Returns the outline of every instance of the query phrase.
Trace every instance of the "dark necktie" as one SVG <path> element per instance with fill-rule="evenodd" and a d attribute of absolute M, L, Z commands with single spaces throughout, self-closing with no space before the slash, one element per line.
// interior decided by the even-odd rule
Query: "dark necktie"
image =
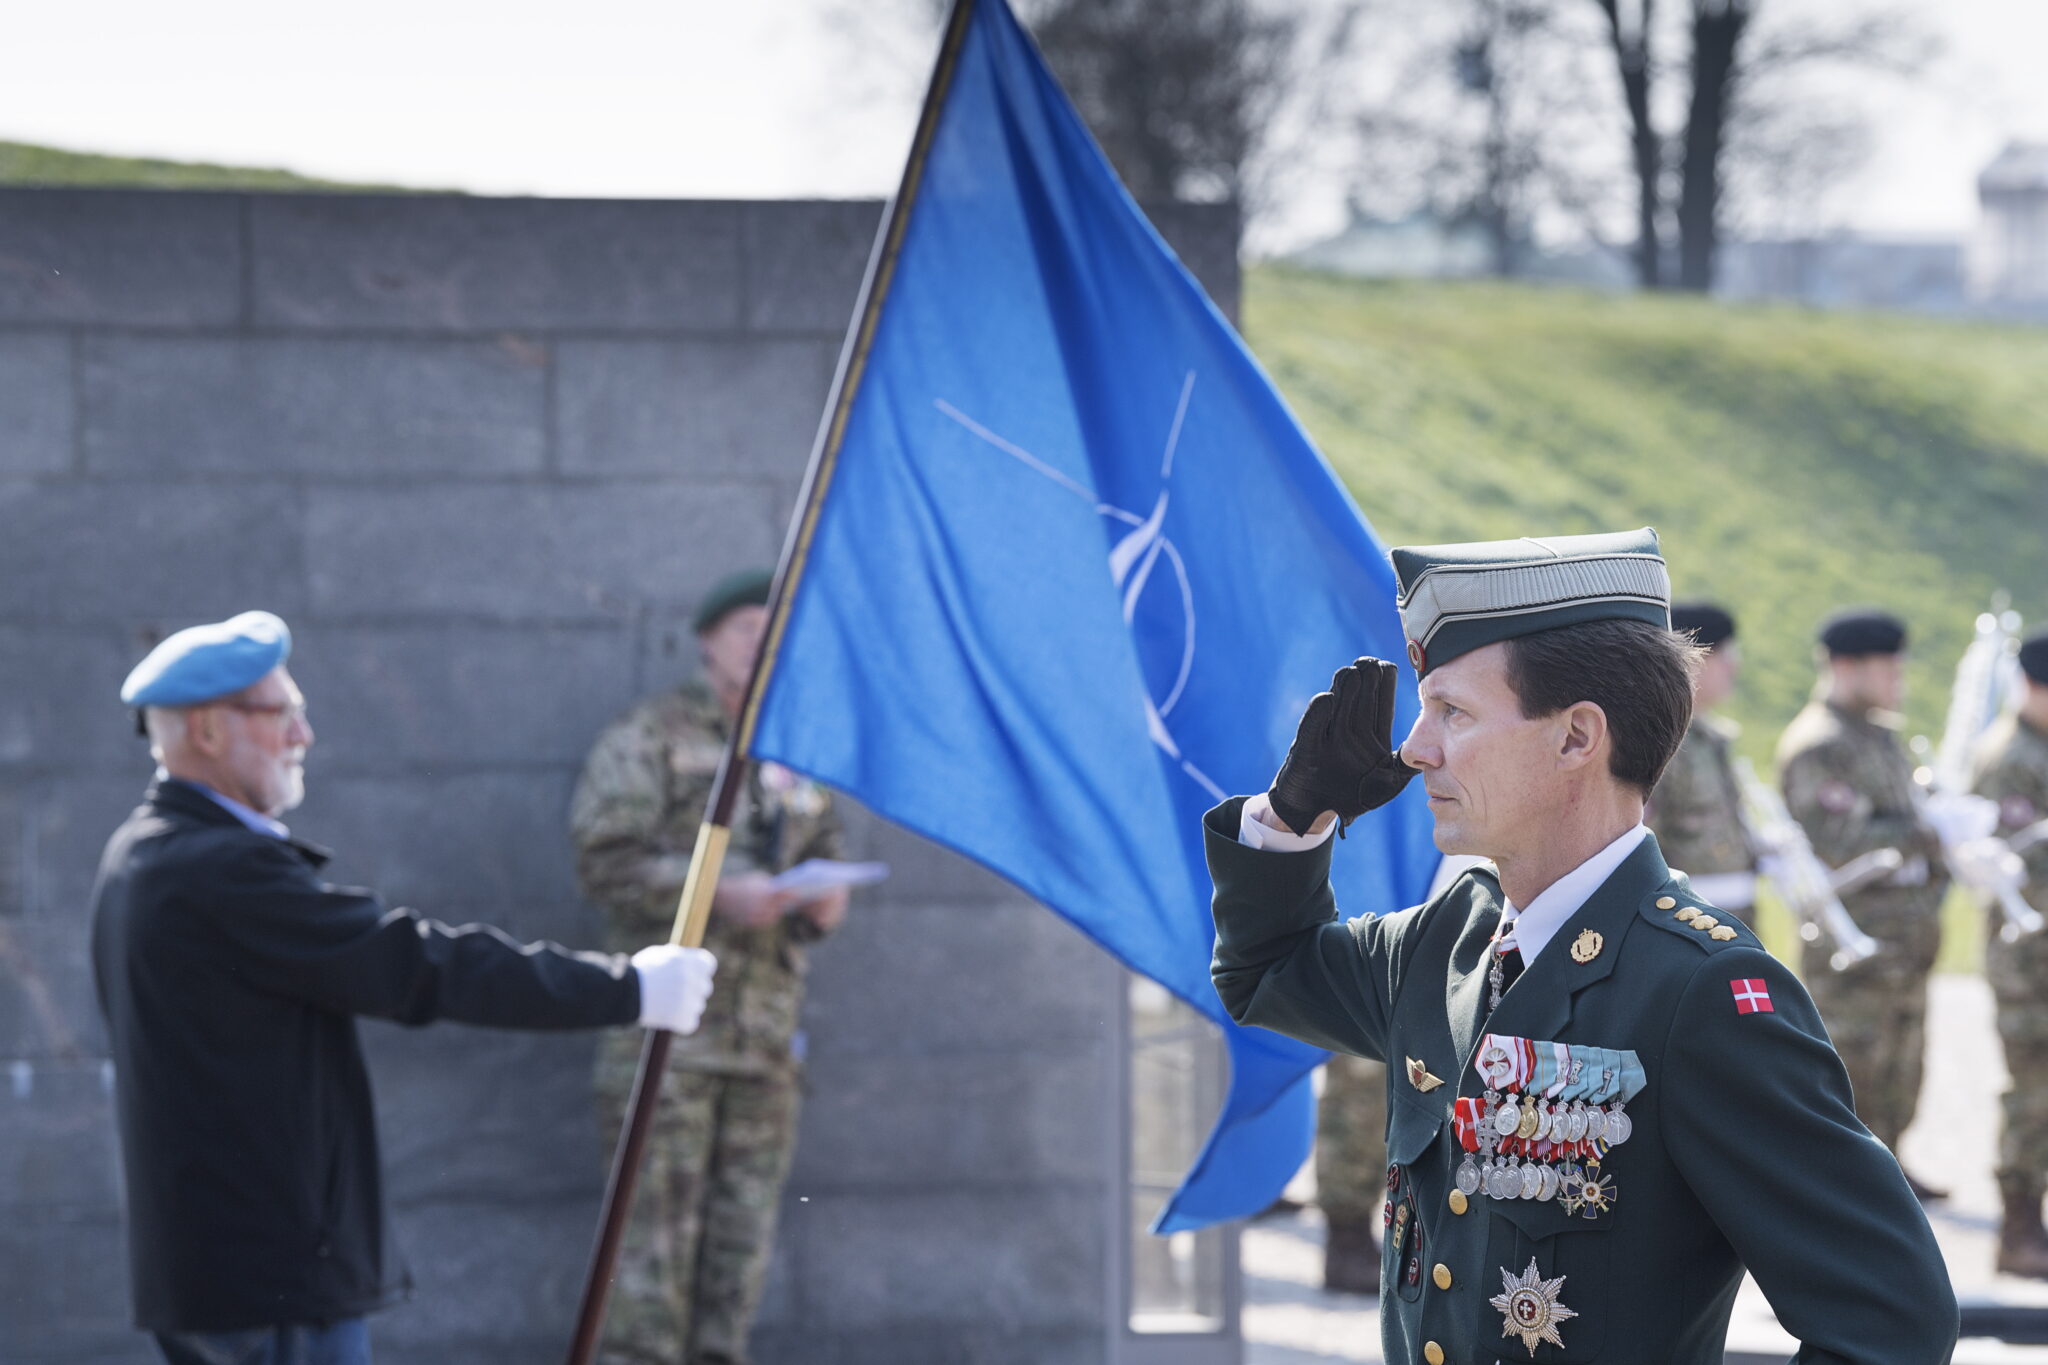
<path fill-rule="evenodd" d="M 1501 954 L 1502 976 L 1502 988 L 1503 994 L 1516 981 L 1523 971 L 1523 957 L 1519 949 L 1510 948 Z"/>

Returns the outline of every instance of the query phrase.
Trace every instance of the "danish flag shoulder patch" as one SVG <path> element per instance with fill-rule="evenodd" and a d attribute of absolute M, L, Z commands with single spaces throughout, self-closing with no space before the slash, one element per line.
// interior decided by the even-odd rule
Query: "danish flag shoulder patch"
<path fill-rule="evenodd" d="M 1774 1011 L 1767 983 L 1764 979 L 1732 979 L 1730 983 L 1738 1014 L 1748 1014 Z"/>

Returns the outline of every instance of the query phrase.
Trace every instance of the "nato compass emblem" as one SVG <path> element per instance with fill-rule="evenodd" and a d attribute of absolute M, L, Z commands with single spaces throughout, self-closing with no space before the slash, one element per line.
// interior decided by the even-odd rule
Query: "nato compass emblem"
<path fill-rule="evenodd" d="M 1504 1313 L 1503 1336 L 1519 1336 L 1532 1359 L 1538 1342 L 1564 1347 L 1556 1325 L 1578 1315 L 1560 1302 L 1558 1297 L 1566 1277 L 1546 1280 L 1541 1275 L 1534 1257 L 1521 1277 L 1501 1269 L 1504 1292 L 1490 1300 L 1490 1305 Z"/>
<path fill-rule="evenodd" d="M 1181 553 L 1165 530 L 1175 454 L 1186 420 L 1196 376 L 1191 370 L 1185 377 L 1164 443 L 1157 498 L 1148 512 L 1121 508 L 1100 501 L 1092 491 L 1042 458 L 999 435 L 943 399 L 935 400 L 935 408 L 981 441 L 1085 501 L 1113 524 L 1116 534 L 1107 557 L 1111 578 L 1120 598 L 1123 622 L 1143 641 L 1166 643 L 1145 651 L 1146 721 L 1150 739 L 1218 802 L 1228 795 L 1184 755 L 1168 724 L 1185 691 L 1195 661 L 1196 611 L 1189 573 Z"/>

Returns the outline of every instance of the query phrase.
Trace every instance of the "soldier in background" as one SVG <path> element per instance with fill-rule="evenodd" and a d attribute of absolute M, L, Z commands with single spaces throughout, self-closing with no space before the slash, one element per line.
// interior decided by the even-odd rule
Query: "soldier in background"
<path fill-rule="evenodd" d="M 1386 1197 L 1387 1074 L 1382 1062 L 1338 1052 L 1327 1063 L 1319 1105 L 1315 1157 L 1317 1201 L 1326 1218 L 1324 1287 L 1331 1291 L 1375 1296 L 1379 1286 L 1382 1258 L 1374 1229 L 1381 1223 Z"/>
<path fill-rule="evenodd" d="M 2048 934 L 2035 934 L 2008 945 L 1996 931 L 1999 918 L 1994 905 L 1986 962 L 2011 1084 L 2003 1099 L 2003 1119 L 1997 1175 L 2004 1206 L 1995 1268 L 2000 1272 L 2048 1280 L 2048 1233 L 2042 1223 L 2043 1178 L 2048 1176 Z M 1985 733 L 1976 751 L 1974 791 L 2000 803 L 2000 834 L 2010 837 L 2048 817 L 2048 631 L 2030 636 L 2019 652 L 2026 685 L 2019 710 L 2002 718 Z M 2020 847 L 2028 876 L 2026 895 L 2035 908 L 2048 910 L 2048 839 Z"/>
<path fill-rule="evenodd" d="M 697 1034 L 676 1038 L 649 1142 L 646 1166 L 621 1252 L 604 1345 L 604 1359 L 636 1365 L 741 1365 L 772 1251 L 777 1206 L 796 1138 L 802 1039 L 798 1029 L 809 944 L 838 927 L 848 904 L 844 887 L 798 899 L 773 885 L 774 875 L 808 859 L 840 855 L 841 828 L 825 789 L 776 765 L 752 764 L 704 938 L 720 960 L 720 977 Z M 613 943 L 645 942 L 669 933 L 702 818 L 765 631 L 771 575 L 756 571 L 730 576 L 707 594 L 691 619 L 703 660 L 703 679 L 643 701 L 602 733 L 589 756 L 572 802 L 571 827 L 582 890 L 606 912 Z M 596 1081 L 606 1139 L 618 1133 L 627 1109 L 640 1049 L 631 1039 L 601 1051 Z"/>
<path fill-rule="evenodd" d="M 1672 630 L 1689 635 L 1706 651 L 1695 679 L 1695 704 L 1689 730 L 1651 797 L 1646 818 L 1670 867 L 1686 871 L 1696 894 L 1744 922 L 1753 926 L 1758 857 L 1742 819 L 1740 791 L 1731 760 L 1731 745 L 1738 728 L 1709 712 L 1731 697 L 1741 662 L 1734 618 L 1720 606 L 1702 602 L 1673 604 Z"/>
<path fill-rule="evenodd" d="M 1817 856 L 1834 868 L 1872 850 L 1895 848 L 1905 860 L 1898 872 L 1842 898 L 1855 924 L 1882 943 L 1883 951 L 1842 971 L 1833 970 L 1825 942 L 1803 945 L 1803 976 L 1852 1081 L 1857 1117 L 1894 1152 L 1917 1107 L 1923 1076 L 1928 980 L 1940 946 L 1940 909 L 1949 881 L 1939 836 L 1918 813 L 1911 762 L 1898 738 L 1906 631 L 1899 619 L 1880 610 L 1856 609 L 1831 616 L 1820 629 L 1821 675 L 1813 698 L 1789 725 L 1777 748 L 1778 773 L 1788 811 L 1802 825 Z M 1923 1201 L 1947 1196 L 1908 1174 L 1908 1182 Z"/>

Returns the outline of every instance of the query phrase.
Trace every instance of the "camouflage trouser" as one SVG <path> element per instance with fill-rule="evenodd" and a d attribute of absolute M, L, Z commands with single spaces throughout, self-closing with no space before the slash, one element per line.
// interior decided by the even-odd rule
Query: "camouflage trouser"
<path fill-rule="evenodd" d="M 1899 1139 L 1914 1117 L 1922 1085 L 1926 1028 L 1928 968 L 1887 951 L 1839 973 L 1828 966 L 1829 946 L 1808 945 L 1804 955 L 1806 984 L 1850 1077 L 1857 1115 L 1878 1139 L 1896 1152 Z"/>
<path fill-rule="evenodd" d="M 778 1203 L 794 1143 L 800 1088 L 795 1070 L 768 1076 L 734 1076 L 672 1068 L 665 1080 L 613 1286 L 601 1359 L 605 1365 L 738 1365 L 746 1360 L 747 1340 L 772 1253 Z M 628 1088 L 617 1083 L 618 1067 L 600 1063 L 599 1091 L 605 1143 L 613 1143 L 623 1121 Z"/>
<path fill-rule="evenodd" d="M 1999 1175 L 2014 1174 L 2038 1182 L 2048 1175 L 2048 936 L 2035 936 L 2010 946 L 1994 941 L 1987 952 L 1987 975 L 1995 997 L 1997 1022 L 2011 1082 L 2002 1100 L 2003 1118 L 1999 1158 Z"/>
<path fill-rule="evenodd" d="M 1383 1063 L 1338 1053 L 1328 1062 L 1319 1109 L 1315 1156 L 1318 1202 L 1328 1219 L 1368 1220 L 1376 1227 L 1386 1196 L 1387 1071 Z"/>

